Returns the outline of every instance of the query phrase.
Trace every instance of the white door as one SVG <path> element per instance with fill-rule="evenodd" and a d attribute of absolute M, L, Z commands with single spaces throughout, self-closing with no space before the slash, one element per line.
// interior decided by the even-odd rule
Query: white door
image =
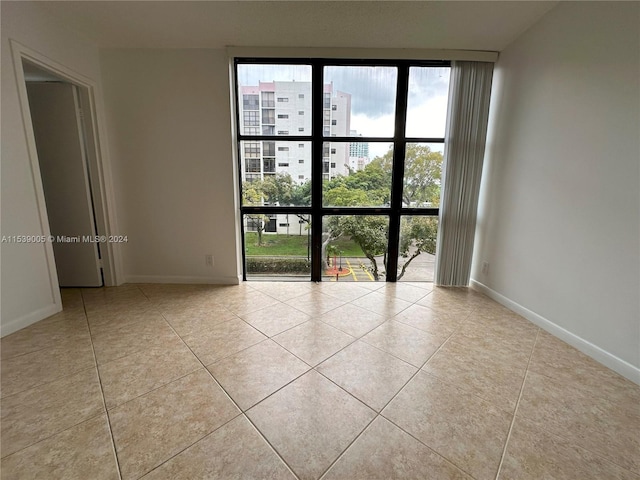
<path fill-rule="evenodd" d="M 56 239 L 53 244 L 54 255 L 60 287 L 86 287 L 103 285 L 99 256 L 99 244 L 86 239 L 96 237 L 96 230 L 87 168 L 85 144 L 77 88 L 73 84 L 49 82 L 28 82 L 27 88 L 39 162 L 51 235 Z"/>

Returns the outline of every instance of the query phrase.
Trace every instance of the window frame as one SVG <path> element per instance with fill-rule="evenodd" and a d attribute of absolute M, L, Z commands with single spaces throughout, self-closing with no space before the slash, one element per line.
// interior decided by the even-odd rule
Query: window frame
<path fill-rule="evenodd" d="M 243 141 L 276 141 L 311 142 L 311 206 L 242 206 L 242 174 L 238 179 L 238 191 L 241 216 L 261 214 L 269 215 L 284 214 L 295 214 L 308 215 L 311 220 L 311 246 L 312 252 L 311 281 L 322 281 L 322 267 L 321 250 L 323 217 L 330 215 L 384 215 L 389 216 L 386 282 L 396 282 L 398 273 L 398 261 L 400 234 L 400 224 L 402 216 L 439 216 L 439 207 L 418 208 L 402 206 L 402 197 L 406 144 L 419 143 L 445 144 L 445 137 L 406 137 L 407 103 L 409 91 L 409 72 L 411 67 L 451 67 L 451 60 L 417 60 L 309 58 L 282 58 L 274 57 L 262 58 L 234 57 L 234 95 L 236 107 L 236 125 L 241 126 L 237 69 L 240 64 L 309 65 L 312 71 L 311 90 L 311 133 L 303 135 L 245 135 L 239 127 L 236 136 L 238 172 L 242 173 L 241 145 Z M 326 66 L 389 66 L 397 68 L 397 75 L 394 135 L 390 137 L 344 136 L 327 136 L 324 111 L 332 108 L 331 100 L 326 108 L 323 73 Z M 359 142 L 393 144 L 393 158 L 390 205 L 383 207 L 327 207 L 322 204 L 322 184 L 325 177 L 323 147 L 324 142 L 351 142 L 355 139 Z M 240 225 L 242 247 L 243 280 L 247 280 L 244 226 Z M 277 97 L 276 103 L 282 101 Z"/>

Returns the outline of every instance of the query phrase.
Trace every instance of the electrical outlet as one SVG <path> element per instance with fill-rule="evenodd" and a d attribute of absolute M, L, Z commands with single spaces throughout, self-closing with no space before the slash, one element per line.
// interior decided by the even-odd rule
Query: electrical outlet
<path fill-rule="evenodd" d="M 214 260 L 213 255 L 209 254 L 208 254 L 206 255 L 205 256 L 205 265 L 209 267 L 213 267 L 214 263 Z"/>
<path fill-rule="evenodd" d="M 489 262 L 483 262 L 482 265 L 482 274 L 484 275 L 488 275 L 489 269 Z"/>

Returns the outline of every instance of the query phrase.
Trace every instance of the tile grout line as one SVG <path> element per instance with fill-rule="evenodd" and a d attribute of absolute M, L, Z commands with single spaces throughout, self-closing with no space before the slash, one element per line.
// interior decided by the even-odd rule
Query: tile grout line
<path fill-rule="evenodd" d="M 122 475 L 120 461 L 115 443 L 115 440 L 111 423 L 111 419 L 106 404 L 106 402 L 102 380 L 98 366 L 93 339 L 91 335 L 91 329 L 84 300 L 84 295 L 81 289 L 81 295 L 83 302 L 83 306 L 85 313 L 91 344 L 91 346 L 95 364 L 95 368 L 99 383 L 104 411 L 107 418 L 107 424 L 109 429 L 112 451 L 114 455 L 119 479 L 122 480 Z"/>
<path fill-rule="evenodd" d="M 227 397 L 236 407 L 240 413 L 234 416 L 229 420 L 170 457 L 144 474 L 145 475 L 163 465 L 197 443 L 201 441 L 240 416 L 247 420 L 253 427 L 277 456 L 285 465 L 294 477 L 298 478 L 294 471 L 249 417 L 246 412 L 267 399 L 309 372 L 310 370 L 314 370 L 349 395 L 375 412 L 375 414 L 371 421 L 366 424 L 360 432 L 346 447 L 318 478 L 323 478 L 346 453 L 351 447 L 364 433 L 370 429 L 372 423 L 381 417 L 392 424 L 430 450 L 450 464 L 464 472 L 467 473 L 450 460 L 443 456 L 402 428 L 397 425 L 382 414 L 382 413 L 407 386 L 421 371 L 428 375 L 431 375 L 423 369 L 440 351 L 444 346 L 450 342 L 452 336 L 464 325 L 470 320 L 471 316 L 479 307 L 471 308 L 470 312 L 466 314 L 465 319 L 459 323 L 456 327 L 427 359 L 422 364 L 416 371 L 379 411 L 377 411 L 333 381 L 317 369 L 320 365 L 363 338 L 369 333 L 385 323 L 392 320 L 403 311 L 414 305 L 419 305 L 417 302 L 422 300 L 432 294 L 433 290 L 414 302 L 407 301 L 410 305 L 404 309 L 402 309 L 393 317 L 385 319 L 381 324 L 377 325 L 362 335 L 358 336 L 353 336 L 353 341 L 343 347 L 333 354 L 317 363 L 315 366 L 311 366 L 306 362 L 272 339 L 284 331 L 272 336 L 266 335 L 243 318 L 223 305 L 222 306 L 248 325 L 265 336 L 265 338 L 258 342 L 217 360 L 210 365 L 245 351 L 268 340 L 272 340 L 276 344 L 288 352 L 294 357 L 300 360 L 309 367 L 302 373 L 264 398 L 244 410 L 237 404 L 208 368 L 185 342 L 181 335 L 177 333 L 169 321 L 161 311 L 158 312 L 174 333 L 196 358 L 198 362 L 206 371 Z M 84 296 L 81 291 L 81 298 L 83 299 L 84 319 L 88 326 L 94 361 L 94 365 L 87 368 L 95 368 L 98 375 L 101 391 L 104 411 L 107 416 L 108 424 L 110 431 L 111 442 L 115 457 L 119 476 L 121 478 L 120 466 L 115 444 L 109 411 L 106 407 L 106 400 L 92 336 L 89 318 L 84 300 Z M 523 378 L 511 423 L 505 442 L 496 477 L 499 477 L 506 454 L 508 445 L 515 422 L 517 412 L 524 390 L 530 366 L 536 345 L 539 340 L 540 329 L 537 329 L 535 339 L 533 343 Z M 197 371 L 193 370 L 152 390 L 136 397 L 138 398 L 187 376 Z M 154 305 L 154 308 L 158 306 L 156 302 L 160 297 L 154 296 L 152 301 L 140 287 L 136 287 L 137 290 L 141 291 L 143 296 Z M 407 362 L 400 358 L 373 345 L 363 342 L 378 350 L 402 361 L 416 368 L 416 366 Z M 317 317 L 311 317 L 302 324 L 312 320 L 317 320 L 322 323 L 337 330 L 342 331 L 341 329 L 327 323 Z M 102 411 L 100 413 L 73 426 L 60 431 L 65 431 L 78 425 L 102 415 Z M 330 312 L 344 305 L 352 305 L 352 303 L 362 296 L 347 302 L 340 306 L 331 309 L 324 313 Z M 273 306 L 289 304 L 276 298 L 272 297 L 277 301 Z M 271 297 L 271 295 L 254 288 L 253 289 L 267 296 Z M 378 289 L 363 295 L 364 296 L 377 291 L 380 293 Z M 285 332 L 296 327 L 297 325 L 285 330 Z M 404 324 L 412 328 L 417 328 L 408 324 Z M 433 308 L 422 304 L 426 308 L 434 309 Z M 302 314 L 309 315 L 304 312 L 300 311 Z M 335 299 L 340 300 L 340 298 L 334 297 Z M 457 388 L 455 384 L 450 384 Z M 450 383 L 445 380 L 444 383 Z M 129 402 L 125 402 L 119 406 Z M 57 432 L 53 436 L 61 432 Z"/>
<path fill-rule="evenodd" d="M 376 410 L 370 406 L 340 385 L 325 375 L 321 372 L 317 370 L 316 371 L 325 378 L 349 395 L 376 413 L 374 417 L 363 429 L 345 448 L 320 476 L 319 479 L 322 479 L 330 470 L 346 453 L 349 448 L 359 439 L 375 420 L 381 417 L 388 421 L 405 433 L 406 433 L 440 457 L 444 459 L 465 473 L 468 473 L 450 460 L 443 456 L 421 441 L 397 425 L 386 417 L 382 415 L 383 410 L 396 398 L 417 375 L 422 371 L 422 367 L 432 358 L 449 339 L 453 335 L 453 331 L 440 346 L 409 378 L 402 386 L 384 405 L 379 411 Z M 319 363 L 314 369 L 320 365 Z"/>
<path fill-rule="evenodd" d="M 495 480 L 499 478 L 506 455 L 509 442 L 514 427 L 518 409 L 522 398 L 531 362 L 536 346 L 540 331 L 539 327 L 536 332 L 536 337 L 533 343 L 527 364 L 519 394 L 513 414 L 511 422 L 504 445 L 500 460 L 496 474 Z"/>
<path fill-rule="evenodd" d="M 200 441 L 204 438 L 210 435 L 239 416 L 243 416 L 253 427 L 296 479 L 299 478 L 290 466 L 251 420 L 245 412 L 237 403 L 215 377 L 207 367 L 184 340 L 175 330 L 171 324 L 165 319 L 173 331 L 180 339 L 183 343 L 191 352 L 207 373 L 224 393 L 225 395 L 233 404 L 238 409 L 239 414 L 199 439 L 195 442 L 179 452 L 164 461 L 153 469 L 158 468 Z M 222 358 L 218 360 L 232 356 L 265 341 L 270 340 L 270 337 L 269 337 L 240 351 Z M 300 377 L 298 376 L 286 385 Z M 300 375 L 301 376 L 308 372 L 308 370 Z M 246 323 L 242 318 L 238 317 L 241 320 Z M 146 471 L 145 475 L 150 473 Z"/>
<path fill-rule="evenodd" d="M 324 362 L 336 355 L 351 345 L 352 345 L 365 335 L 379 326 L 378 324 L 377 326 L 370 330 L 360 337 L 351 336 L 355 339 L 328 357 L 322 360 L 314 366 L 310 366 L 309 370 L 306 371 L 300 375 L 290 381 L 289 382 L 270 394 L 266 397 L 262 399 L 254 405 L 247 409 L 247 411 L 252 408 L 256 405 L 264 401 L 278 392 L 304 375 L 308 374 L 312 370 L 319 374 L 326 379 L 332 383 L 341 390 L 371 410 L 376 413 L 372 419 L 362 430 L 345 448 L 331 464 L 327 468 L 318 478 L 322 478 L 333 466 L 346 452 L 350 447 L 369 427 L 381 414 L 380 413 L 395 397 L 413 378 L 420 371 L 421 367 L 417 369 L 417 370 L 407 381 L 393 397 L 384 406 L 379 412 L 372 408 L 364 402 L 358 398 L 354 396 L 351 392 L 349 392 L 329 378 L 325 376 L 322 372 L 318 371 L 316 368 Z M 242 411 L 244 415 L 247 419 L 261 435 L 270 447 L 275 451 L 285 464 L 294 474 L 298 478 L 294 471 L 283 458 L 279 454 L 275 448 L 268 440 L 264 434 L 262 434 L 258 428 L 248 416 L 245 411 Z M 282 348 L 304 363 L 308 365 L 308 363 L 296 355 L 292 352 L 291 352 L 285 347 L 281 345 L 271 337 L 268 337 L 268 339 L 273 341 Z M 326 325 L 344 333 L 350 335 L 345 332 L 324 322 L 317 317 L 311 317 L 303 323 L 303 324 L 313 320 L 317 320 Z M 228 394 L 211 373 L 208 369 L 207 370 L 214 379 L 226 393 Z M 341 307 L 336 307 L 322 314 L 326 313 Z M 347 302 L 340 306 L 351 304 L 351 302 Z M 396 314 L 397 316 L 402 311 L 410 307 L 407 307 Z M 437 353 L 437 350 L 429 357 L 430 358 Z M 303 314 L 308 315 L 306 312 L 300 310 Z M 288 305 L 286 302 L 279 301 L 283 304 Z M 416 302 L 411 302 L 410 302 L 412 306 Z M 295 326 L 288 329 L 289 330 L 295 328 Z M 409 365 L 414 366 L 406 362 L 404 362 Z M 243 321 L 247 321 L 240 317 Z M 443 344 L 449 339 L 447 338 Z M 384 323 L 389 320 L 384 320 L 386 321 L 382 323 Z M 382 350 L 378 349 L 384 353 Z M 425 295 L 426 296 L 429 294 Z M 374 313 L 376 312 L 371 312 Z M 235 405 L 235 400 L 234 403 Z"/>
<path fill-rule="evenodd" d="M 418 369 L 418 370 L 394 396 L 389 401 L 380 411 L 379 415 L 406 434 L 427 448 L 435 454 L 467 475 L 471 478 L 475 478 L 467 471 L 452 460 L 446 457 L 400 426 L 393 421 L 382 414 L 383 412 L 388 406 L 406 387 L 420 372 L 431 376 L 430 374 L 423 370 L 424 366 L 438 353 L 464 323 L 467 319 L 465 318 L 443 342 L 425 361 Z"/>
<path fill-rule="evenodd" d="M 22 451 L 54 437 L 62 433 L 95 419 L 102 415 L 105 412 L 100 412 L 79 422 L 64 428 L 25 446 L 1 458 L 0 462 Z"/>

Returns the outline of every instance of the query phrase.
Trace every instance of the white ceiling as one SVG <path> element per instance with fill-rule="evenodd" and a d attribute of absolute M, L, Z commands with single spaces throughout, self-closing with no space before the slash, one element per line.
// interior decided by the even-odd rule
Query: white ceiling
<path fill-rule="evenodd" d="M 229 46 L 396 48 L 485 50 L 500 51 L 558 3 L 553 1 L 330 1 L 46 1 L 36 3 L 58 22 L 80 33 L 101 47 L 152 48 L 221 48 Z"/>

